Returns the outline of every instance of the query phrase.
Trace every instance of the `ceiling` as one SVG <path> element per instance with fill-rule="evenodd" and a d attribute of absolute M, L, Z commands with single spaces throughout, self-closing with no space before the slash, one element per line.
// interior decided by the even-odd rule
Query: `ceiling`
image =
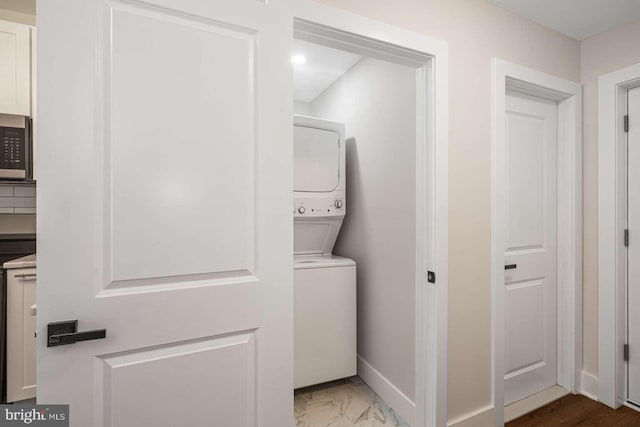
<path fill-rule="evenodd" d="M 640 18 L 640 0 L 486 0 L 491 3 L 576 39 L 582 40 L 606 31 L 615 27 L 635 20 Z"/>
<path fill-rule="evenodd" d="M 0 9 L 4 9 L 25 14 L 34 15 L 36 14 L 36 0 L 0 0 Z"/>
<path fill-rule="evenodd" d="M 314 100 L 345 73 L 363 57 L 355 54 L 319 45 L 299 40 L 294 40 L 294 47 L 293 56 L 303 55 L 307 61 L 303 64 L 293 64 L 294 70 L 294 99 L 299 101 L 310 102 Z"/>
<path fill-rule="evenodd" d="M 491 3 L 520 15 L 533 21 L 553 29 L 578 40 L 582 40 L 615 27 L 635 20 L 640 18 L 640 0 L 486 0 Z M 30 15 L 36 15 L 36 0 L 0 0 L 0 8 Z M 340 60 L 336 59 L 335 66 L 340 67 Z M 348 56 L 358 56 L 335 50 Z M 334 49 L 320 47 L 319 52 L 324 49 L 331 50 Z M 302 45 L 310 43 L 298 42 Z"/>

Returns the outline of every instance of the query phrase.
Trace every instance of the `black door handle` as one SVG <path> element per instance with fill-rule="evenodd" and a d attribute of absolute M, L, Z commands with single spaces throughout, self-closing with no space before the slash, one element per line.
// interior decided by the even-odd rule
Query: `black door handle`
<path fill-rule="evenodd" d="M 517 267 L 517 264 L 508 264 L 510 265 L 505 265 L 505 270 L 509 270 L 518 268 Z"/>
<path fill-rule="evenodd" d="M 106 329 L 102 329 L 79 332 L 77 330 L 78 320 L 72 320 L 70 321 L 66 321 L 49 323 L 47 327 L 47 347 L 73 344 L 80 341 L 83 341 L 106 338 Z"/>

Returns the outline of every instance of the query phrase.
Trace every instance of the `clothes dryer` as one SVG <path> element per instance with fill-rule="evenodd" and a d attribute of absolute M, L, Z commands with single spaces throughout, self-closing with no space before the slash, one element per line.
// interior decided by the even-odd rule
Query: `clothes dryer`
<path fill-rule="evenodd" d="M 331 255 L 341 228 L 346 211 L 345 129 L 343 124 L 309 117 L 294 116 L 294 352 L 294 386 L 298 388 L 355 375 L 357 371 L 356 298 L 356 266 L 353 260 Z"/>

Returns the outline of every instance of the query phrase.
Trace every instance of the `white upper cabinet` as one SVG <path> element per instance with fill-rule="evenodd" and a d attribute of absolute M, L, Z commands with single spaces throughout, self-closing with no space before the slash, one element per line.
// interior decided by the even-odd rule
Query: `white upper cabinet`
<path fill-rule="evenodd" d="M 26 25 L 4 21 L 0 21 L 0 113 L 29 116 L 31 111 L 30 98 L 30 82 L 31 78 L 30 67 L 30 27 Z"/>

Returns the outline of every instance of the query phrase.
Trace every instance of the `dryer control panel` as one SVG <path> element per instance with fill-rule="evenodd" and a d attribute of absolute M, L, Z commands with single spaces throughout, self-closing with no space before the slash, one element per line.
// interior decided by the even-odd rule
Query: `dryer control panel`
<path fill-rule="evenodd" d="M 331 197 L 296 197 L 294 200 L 293 212 L 294 218 L 313 217 L 344 216 L 346 212 L 346 200 L 344 196 L 344 192 L 335 192 Z"/>

